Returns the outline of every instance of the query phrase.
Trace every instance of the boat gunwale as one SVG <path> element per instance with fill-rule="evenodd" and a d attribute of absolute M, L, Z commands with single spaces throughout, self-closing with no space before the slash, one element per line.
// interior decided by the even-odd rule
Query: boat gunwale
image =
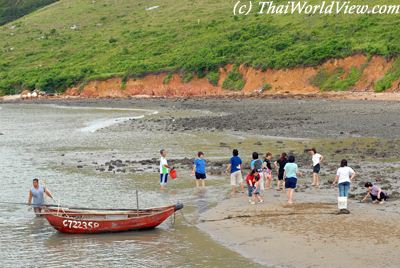
<path fill-rule="evenodd" d="M 87 221 L 109 222 L 110 221 L 114 222 L 119 221 L 126 221 L 143 218 L 156 216 L 163 213 L 173 211 L 171 212 L 175 212 L 175 207 L 173 206 L 169 206 L 171 207 L 165 207 L 165 209 L 157 211 L 155 209 L 154 213 L 147 214 L 143 215 L 133 215 L 137 213 L 135 210 L 133 213 L 120 214 L 122 213 L 114 214 L 107 214 L 101 213 L 103 214 L 87 213 L 89 214 L 81 213 L 70 213 L 75 215 L 71 216 L 73 217 L 65 216 L 63 216 L 69 212 L 62 212 L 62 211 L 51 213 L 44 213 L 40 214 L 43 215 L 47 218 L 48 216 L 52 216 L 61 219 Z M 101 216 L 114 215 L 112 216 L 119 215 L 132 215 L 135 217 L 129 217 L 122 219 L 89 219 L 91 218 L 85 219 L 75 219 L 74 216 L 79 216 L 81 215 L 86 215 Z M 62 215 L 57 215 L 57 214 L 61 214 Z"/>

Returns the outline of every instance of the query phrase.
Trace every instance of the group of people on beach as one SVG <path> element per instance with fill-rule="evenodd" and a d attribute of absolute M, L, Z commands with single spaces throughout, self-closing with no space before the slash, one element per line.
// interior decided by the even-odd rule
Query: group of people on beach
<path fill-rule="evenodd" d="M 250 164 L 250 169 L 245 179 L 248 190 L 249 203 L 254 204 L 257 200 L 259 204 L 263 202 L 261 195 L 262 191 L 272 188 L 273 174 L 273 169 L 277 170 L 278 180 L 276 190 L 281 191 L 287 189 L 288 203 L 293 204 L 293 195 L 297 185 L 297 180 L 298 176 L 302 176 L 302 174 L 299 170 L 298 166 L 295 162 L 295 157 L 292 155 L 288 156 L 286 153 L 282 153 L 279 159 L 273 163 L 274 167 L 272 167 L 272 153 L 268 152 L 266 154 L 264 160 L 259 159 L 259 154 L 256 152 L 252 152 L 252 160 Z M 230 173 L 230 183 L 232 187 L 231 195 L 234 195 L 237 191 L 237 187 L 240 186 L 242 192 L 244 192 L 244 184 L 242 174 L 242 161 L 239 155 L 239 151 L 235 148 L 232 153 L 233 154 L 227 167 L 226 173 Z"/>
<path fill-rule="evenodd" d="M 268 151 L 262 161 L 257 152 L 253 152 L 250 167 L 244 181 L 243 179 L 243 163 L 238 150 L 234 149 L 226 169 L 226 173 L 230 175 L 231 194 L 233 195 L 238 192 L 238 186 L 243 194 L 245 181 L 247 185 L 247 193 L 250 204 L 263 203 L 262 192 L 273 187 L 273 169 L 277 174 L 277 182 L 276 191 L 286 190 L 289 205 L 293 203 L 293 197 L 297 184 L 298 177 L 303 176 L 295 162 L 295 156 L 284 153 L 280 155 L 279 159 L 273 162 L 273 155 Z M 339 191 L 338 198 L 347 198 L 350 188 L 351 182 L 355 179 L 356 173 L 348 164 L 347 160 L 343 159 L 341 162 L 332 185 L 338 186 Z M 40 213 L 41 208 L 44 204 L 44 195 L 48 196 L 54 200 L 52 195 L 48 189 L 44 186 L 39 185 L 39 181 L 36 177 L 33 181 L 33 187 L 30 189 L 28 197 L 28 204 L 33 206 L 35 213 Z M 196 187 L 205 187 L 206 173 L 206 161 L 203 152 L 198 152 L 196 158 L 193 163 L 192 174 L 196 180 Z M 381 188 L 369 182 L 364 183 L 367 193 L 361 201 L 365 201 L 370 196 L 373 202 L 382 204 L 387 200 L 388 196 Z M 317 153 L 316 149 L 313 148 L 307 151 L 310 153 L 312 161 L 312 186 L 318 187 L 320 183 L 319 173 L 321 168 L 320 165 L 324 158 L 321 154 Z M 160 152 L 160 183 L 161 189 L 165 189 L 170 172 L 175 168 L 167 164 L 167 151 L 163 148 Z"/>
<path fill-rule="evenodd" d="M 247 193 L 250 204 L 263 203 L 262 192 L 273 187 L 273 175 L 275 170 L 277 177 L 276 191 L 286 191 L 287 195 L 287 202 L 292 205 L 294 192 L 297 186 L 298 177 L 304 176 L 303 175 L 295 161 L 295 156 L 283 152 L 277 160 L 273 162 L 273 158 L 272 153 L 267 152 L 263 160 L 260 159 L 260 155 L 256 152 L 252 152 L 252 160 L 250 163 L 250 168 L 243 180 L 243 163 L 238 150 L 234 149 L 226 169 L 226 174 L 230 175 L 231 194 L 233 195 L 238 192 L 238 187 L 243 194 L 247 183 Z M 341 162 L 332 185 L 338 187 L 339 190 L 338 197 L 347 199 L 351 183 L 355 179 L 356 173 L 348 164 L 347 160 L 343 159 Z M 198 152 L 196 158 L 193 163 L 192 175 L 196 180 L 196 187 L 205 187 L 206 173 L 206 162 L 203 152 Z M 320 177 L 321 163 L 324 159 L 323 155 L 319 154 L 314 147 L 308 150 L 311 157 L 312 163 L 312 181 L 311 186 L 315 187 L 319 187 L 320 183 Z M 368 189 L 367 195 L 360 201 L 365 201 L 369 195 L 374 202 L 384 203 L 388 195 L 379 187 L 367 181 L 364 186 Z M 168 171 L 172 169 L 168 164 L 166 158 L 167 152 L 163 148 L 160 152 L 161 156 L 160 161 L 160 181 L 161 189 L 164 189 L 167 182 L 168 175 Z"/>

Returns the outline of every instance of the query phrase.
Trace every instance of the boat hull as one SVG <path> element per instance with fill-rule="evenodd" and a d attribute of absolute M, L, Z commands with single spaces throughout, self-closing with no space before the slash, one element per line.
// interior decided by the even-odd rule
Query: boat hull
<path fill-rule="evenodd" d="M 119 214 L 116 212 L 108 213 L 90 212 L 86 211 L 62 210 L 64 212 L 60 212 L 60 209 L 48 209 L 44 215 L 48 222 L 58 231 L 63 233 L 80 234 L 90 234 L 112 232 L 120 232 L 136 230 L 143 230 L 157 227 L 176 211 L 182 208 L 181 203 L 173 206 L 165 207 L 154 209 L 135 211 L 124 211 Z"/>

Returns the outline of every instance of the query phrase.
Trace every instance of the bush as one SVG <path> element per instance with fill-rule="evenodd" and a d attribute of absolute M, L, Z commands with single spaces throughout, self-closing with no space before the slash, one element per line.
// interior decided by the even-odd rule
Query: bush
<path fill-rule="evenodd" d="M 130 75 L 128 72 L 124 74 L 121 80 L 121 89 L 124 90 L 125 90 L 126 86 L 126 84 L 128 81 L 130 77 Z"/>
<path fill-rule="evenodd" d="M 219 78 L 220 76 L 219 71 L 213 71 L 209 72 L 206 76 L 206 77 L 209 83 L 213 85 L 214 86 L 218 86 Z"/>
<path fill-rule="evenodd" d="M 400 58 L 399 58 L 394 61 L 394 62 L 390 70 L 386 73 L 384 77 L 376 81 L 374 88 L 375 92 L 382 92 L 388 89 L 389 89 L 393 86 L 393 82 L 400 78 Z"/>
<path fill-rule="evenodd" d="M 362 70 L 355 67 L 351 67 L 348 73 L 345 72 L 343 68 L 337 68 L 330 72 L 325 69 L 321 69 L 315 76 L 310 79 L 311 84 L 318 87 L 322 90 L 343 91 L 348 89 L 352 86 L 354 86 L 361 76 Z"/>
<path fill-rule="evenodd" d="M 374 91 L 378 93 L 381 92 L 386 91 L 386 90 L 391 88 L 393 83 L 391 78 L 388 76 L 386 76 L 376 81 L 374 85 Z"/>
<path fill-rule="evenodd" d="M 61 92 L 65 91 L 66 89 L 78 84 L 79 83 L 83 81 L 84 76 L 80 74 L 66 73 L 62 73 L 62 71 L 60 70 L 53 70 L 42 76 L 38 81 L 36 85 L 39 89 L 50 93 Z"/>
<path fill-rule="evenodd" d="M 262 87 L 260 93 L 262 93 L 268 90 L 272 89 L 272 87 L 269 83 L 265 83 Z"/>
<path fill-rule="evenodd" d="M 113 37 L 112 36 L 109 40 L 109 43 L 112 44 L 117 42 L 117 39 Z"/>
<path fill-rule="evenodd" d="M 170 80 L 172 79 L 173 75 L 172 73 L 168 73 L 164 78 L 163 80 L 163 84 L 169 84 Z"/>
<path fill-rule="evenodd" d="M 231 72 L 229 72 L 222 85 L 222 88 L 226 89 L 239 91 L 244 87 L 245 83 L 244 78 L 243 80 L 243 75 L 239 72 L 237 67 L 234 67 Z"/>
<path fill-rule="evenodd" d="M 181 76 L 181 80 L 183 83 L 187 83 L 191 81 L 192 80 L 194 76 L 192 72 L 183 72 L 183 74 Z"/>

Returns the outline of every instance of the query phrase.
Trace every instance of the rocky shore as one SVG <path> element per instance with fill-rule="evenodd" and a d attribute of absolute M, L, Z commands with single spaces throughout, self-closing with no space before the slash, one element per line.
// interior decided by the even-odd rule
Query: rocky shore
<path fill-rule="evenodd" d="M 224 98 L 220 99 L 203 98 L 199 99 L 161 99 L 84 99 L 30 100 L 21 103 L 90 107 L 138 108 L 157 110 L 158 114 L 135 120 L 131 120 L 99 130 L 111 135 L 115 132 L 129 133 L 134 131 L 145 135 L 160 134 L 173 139 L 175 134 L 187 135 L 184 144 L 191 144 L 184 149 L 193 153 L 183 156 L 176 151 L 168 160 L 182 175 L 182 180 L 188 179 L 195 151 L 199 148 L 197 139 L 204 139 L 204 143 L 211 152 L 206 151 L 207 171 L 210 176 L 221 178 L 220 183 L 226 182 L 225 194 L 229 192 L 228 179 L 224 173 L 232 149 L 239 148 L 247 171 L 252 150 L 264 154 L 268 151 L 272 152 L 275 161 L 282 151 L 296 155 L 296 161 L 305 176 L 300 179 L 295 195 L 295 206 L 286 205 L 285 194 L 270 189 L 264 193 L 265 203 L 250 206 L 245 195 L 228 198 L 201 216 L 199 227 L 215 239 L 237 252 L 262 264 L 283 267 L 374 267 L 368 259 L 372 256 L 381 256 L 379 265 L 395 268 L 398 262 L 399 236 L 396 225 L 399 219 L 400 190 L 400 122 L 400 107 L 399 102 L 359 100 L 307 99 Z M 105 159 L 92 158 L 74 159 L 69 165 L 77 172 L 84 170 L 98 174 L 141 174 L 158 172 L 157 150 L 152 156 L 139 159 L 112 155 Z M 331 185 L 341 158 L 346 158 L 358 174 L 351 187 L 349 205 L 351 213 L 347 215 L 336 215 L 337 209 L 336 201 L 337 189 Z M 389 201 L 381 206 L 358 202 L 366 191 L 363 186 L 366 181 L 377 183 L 390 195 Z M 311 188 L 311 158 L 305 150 L 314 146 L 327 159 L 322 163 L 321 176 L 321 187 Z"/>

